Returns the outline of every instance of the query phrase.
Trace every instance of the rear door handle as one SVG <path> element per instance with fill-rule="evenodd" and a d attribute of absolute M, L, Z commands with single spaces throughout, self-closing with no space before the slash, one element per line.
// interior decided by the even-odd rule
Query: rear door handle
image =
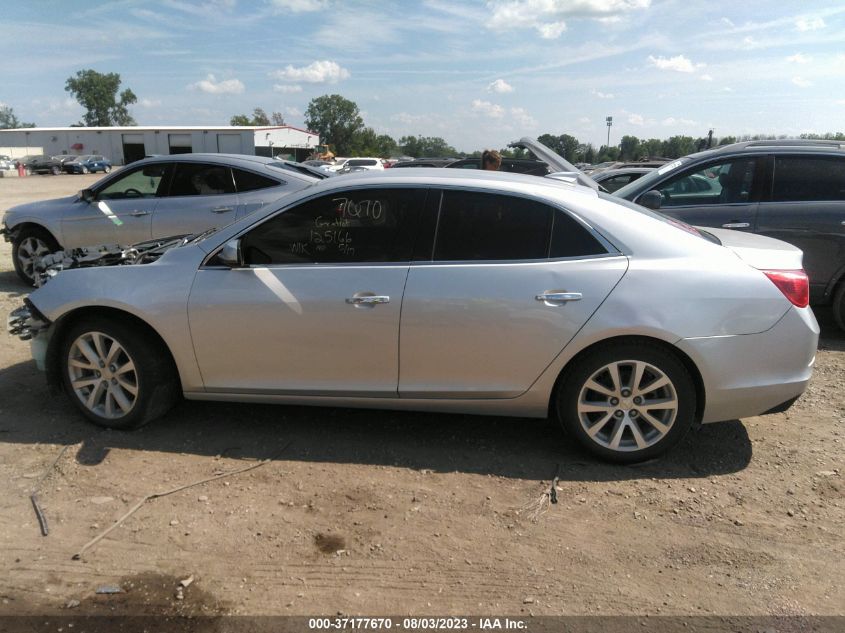
<path fill-rule="evenodd" d="M 582 299 L 582 293 L 578 292 L 556 292 L 552 293 L 546 293 L 540 294 L 535 297 L 536 300 L 550 303 L 560 303 L 572 301 L 577 301 Z"/>
<path fill-rule="evenodd" d="M 390 297 L 388 296 L 354 296 L 345 299 L 347 304 L 356 305 L 373 305 L 389 303 Z"/>
<path fill-rule="evenodd" d="M 735 228 L 749 228 L 751 223 L 745 222 L 729 222 L 731 223 L 726 223 L 722 225 L 721 224 L 722 228 L 734 229 Z"/>
<path fill-rule="evenodd" d="M 212 209 L 212 213 L 220 214 L 229 212 L 233 211 L 233 207 L 217 207 Z"/>
<path fill-rule="evenodd" d="M 129 214 L 133 217 L 140 217 L 145 216 L 151 214 L 147 211 L 143 210 L 134 210 Z"/>

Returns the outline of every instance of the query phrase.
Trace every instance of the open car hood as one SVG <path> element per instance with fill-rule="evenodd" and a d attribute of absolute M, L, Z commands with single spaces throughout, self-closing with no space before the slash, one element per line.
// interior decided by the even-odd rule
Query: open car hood
<path fill-rule="evenodd" d="M 562 176 L 574 179 L 577 183 L 591 188 L 597 191 L 600 190 L 600 186 L 592 179 L 551 149 L 534 139 L 529 137 L 523 137 L 517 141 L 509 143 L 509 147 L 519 148 L 529 150 L 537 158 L 548 164 L 554 171 L 559 173 L 551 174 L 549 177 Z"/>

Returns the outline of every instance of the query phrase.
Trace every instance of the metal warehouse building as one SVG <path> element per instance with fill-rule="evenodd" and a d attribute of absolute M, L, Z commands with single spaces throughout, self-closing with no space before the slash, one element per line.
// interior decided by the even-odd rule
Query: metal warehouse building
<path fill-rule="evenodd" d="M 319 136 L 315 133 L 288 126 L 257 127 L 253 126 L 228 126 L 212 127 L 190 126 L 161 126 L 157 127 L 89 127 L 27 128 L 0 130 L 0 153 L 16 158 L 29 154 L 44 154 L 49 156 L 65 154 L 101 154 L 117 165 L 125 164 L 150 155 L 209 152 L 277 156 L 298 160 L 305 160 L 319 142 Z"/>

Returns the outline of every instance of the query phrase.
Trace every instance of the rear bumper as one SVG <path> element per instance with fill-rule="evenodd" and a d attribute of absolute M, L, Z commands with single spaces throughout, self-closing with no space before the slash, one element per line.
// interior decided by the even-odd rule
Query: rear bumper
<path fill-rule="evenodd" d="M 706 423 L 754 416 L 785 409 L 804 392 L 812 374 L 819 333 L 819 327 L 810 308 L 791 308 L 771 329 L 757 334 L 683 339 L 676 345 L 694 361 L 702 375 L 706 393 L 706 399 L 702 422 Z"/>

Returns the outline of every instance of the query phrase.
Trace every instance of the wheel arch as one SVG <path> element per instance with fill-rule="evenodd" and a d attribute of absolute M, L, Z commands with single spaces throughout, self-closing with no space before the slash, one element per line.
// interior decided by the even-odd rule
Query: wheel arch
<path fill-rule="evenodd" d="M 137 316 L 128 312 L 117 308 L 98 306 L 87 306 L 72 310 L 53 323 L 53 331 L 50 338 L 45 357 L 45 365 L 47 381 L 51 391 L 60 391 L 62 387 L 61 374 L 60 352 L 65 334 L 71 326 L 88 316 L 107 317 L 139 329 L 155 339 L 166 353 L 168 361 L 171 365 L 176 376 L 180 376 L 180 390 L 181 388 L 181 374 L 169 347 L 161 335 L 145 321 Z"/>
<path fill-rule="evenodd" d="M 580 360 L 597 349 L 610 346 L 630 343 L 650 345 L 661 349 L 671 354 L 681 362 L 692 378 L 696 394 L 695 424 L 699 424 L 702 418 L 706 402 L 706 391 L 701 374 L 693 360 L 679 348 L 663 340 L 649 336 L 637 335 L 623 335 L 600 340 L 584 348 L 567 361 L 560 371 L 550 395 L 548 405 L 548 413 L 551 418 L 555 415 L 555 405 L 559 391 L 567 376 Z"/>
<path fill-rule="evenodd" d="M 59 246 L 61 249 L 61 243 L 57 236 L 46 226 L 35 221 L 25 220 L 16 224 L 9 229 L 12 236 L 12 241 L 16 240 L 18 235 L 22 232 L 28 230 L 35 230 L 44 232 L 50 236 Z"/>

